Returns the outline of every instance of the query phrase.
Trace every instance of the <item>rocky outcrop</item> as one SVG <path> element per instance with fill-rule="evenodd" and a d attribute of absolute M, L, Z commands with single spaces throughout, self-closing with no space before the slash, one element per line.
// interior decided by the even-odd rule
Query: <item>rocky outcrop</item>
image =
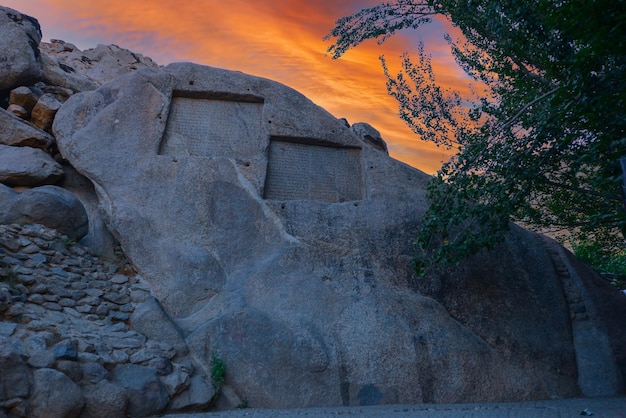
<path fill-rule="evenodd" d="M 42 36 L 40 26 L 36 19 L 9 8 L 0 7 L 0 32 L 2 36 L 0 40 L 0 92 L 8 90 L 20 84 L 36 81 L 41 77 L 43 72 L 40 53 L 38 47 Z"/>
<path fill-rule="evenodd" d="M 95 48 L 82 51 L 72 44 L 59 40 L 51 40 L 51 43 L 42 43 L 40 47 L 43 58 L 44 79 L 51 84 L 68 88 L 77 91 L 93 90 L 105 82 L 112 80 L 131 71 L 143 68 L 157 68 L 157 64 L 149 58 L 114 45 L 99 45 Z"/>
<path fill-rule="evenodd" d="M 120 266 L 93 256 L 84 248 L 54 230 L 39 226 L 0 225 L 0 375 L 0 408 L 13 416 L 68 417 L 84 417 L 147 416 L 170 410 L 185 410 L 210 403 L 215 393 L 209 378 L 203 377 L 184 347 L 169 344 L 177 330 L 166 317 L 161 316 L 159 325 L 164 335 L 145 335 L 134 328 L 132 318 L 158 308 L 150 294 L 150 288 L 140 276 L 120 274 Z M 181 382 L 172 387 L 172 381 Z"/>
<path fill-rule="evenodd" d="M 387 145 L 380 133 L 380 132 L 373 127 L 369 123 L 359 122 L 361 123 L 356 123 L 350 126 L 351 131 L 357 136 L 364 142 L 388 154 L 388 150 Z"/>
<path fill-rule="evenodd" d="M 8 198 L 0 201 L 0 223 L 40 223 L 59 230 L 73 239 L 80 239 L 86 235 L 85 242 L 100 254 L 113 255 L 115 244 L 97 212 L 95 192 L 88 180 L 82 178 L 58 154 L 54 137 L 49 132 L 57 111 L 68 97 L 79 91 L 96 89 L 100 84 L 137 69 L 158 66 L 152 60 L 114 45 L 97 47 L 83 52 L 71 44 L 56 40 L 41 44 L 41 29 L 36 19 L 0 5 L 0 25 L 3 35 L 0 45 L 0 171 L 0 183 L 20 190 L 45 185 L 61 185 L 66 191 L 53 190 L 49 188 L 29 192 L 24 196 L 10 196 L 6 191 L 0 190 Z M 86 225 L 85 210 L 93 221 Z M 78 199 L 69 196 L 68 190 L 75 194 Z"/>
<path fill-rule="evenodd" d="M 413 240 L 427 206 L 426 189 L 430 177 L 388 157 L 384 140 L 371 125 L 338 120 L 300 94 L 276 82 L 235 72 L 191 64 L 174 64 L 162 69 L 145 57 L 112 45 L 81 51 L 63 40 L 40 44 L 42 73 L 10 84 L 0 95 L 0 162 L 0 212 L 0 416 L 140 416 L 210 408 L 363 405 L 390 403 L 507 401 L 621 393 L 624 367 L 623 327 L 607 318 L 625 306 L 624 295 L 598 285 L 598 277 L 559 246 L 548 245 L 536 235 L 515 226 L 504 243 L 451 269 L 417 280 L 412 273 Z M 34 150 L 56 174 L 35 177 Z M 26 174 L 9 169 L 16 160 L 21 168 L 33 166 Z M 16 21 L 38 26 L 34 19 L 21 15 Z M 600 295 L 611 311 L 597 303 Z"/>
<path fill-rule="evenodd" d="M 58 113 L 53 130 L 64 158 L 95 184 L 106 223 L 135 267 L 146 278 L 167 313 L 181 330 L 194 356 L 208 368 L 212 353 L 218 353 L 231 367 L 228 383 L 253 406 L 264 407 L 513 400 L 576 396 L 579 392 L 576 351 L 563 287 L 548 253 L 532 234 L 515 227 L 507 241 L 492 253 L 479 255 L 458 269 L 416 282 L 412 275 L 411 243 L 427 205 L 425 191 L 429 177 L 387 157 L 375 131 L 362 124 L 354 131 L 300 95 L 277 83 L 239 73 L 190 64 L 174 64 L 162 69 L 145 69 L 120 78 L 96 90 L 73 96 Z M 611 353 L 604 351 L 593 354 L 612 370 L 616 370 Z M 617 382 L 607 391 L 620 391 Z"/>

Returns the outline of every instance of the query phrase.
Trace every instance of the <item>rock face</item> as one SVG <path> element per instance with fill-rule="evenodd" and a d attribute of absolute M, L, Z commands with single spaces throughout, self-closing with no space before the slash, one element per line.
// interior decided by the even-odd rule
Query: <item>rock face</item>
<path fill-rule="evenodd" d="M 459 267 L 417 280 L 412 273 L 413 240 L 425 210 L 428 176 L 390 158 L 380 133 L 368 124 L 340 121 L 296 92 L 278 83 L 235 72 L 184 63 L 159 68 L 152 60 L 113 45 L 80 51 L 72 44 L 57 40 L 39 44 L 39 25 L 35 19 L 0 6 L 0 24 L 5 35 L 0 46 L 0 179 L 0 417 L 53 416 L 118 417 L 237 407 L 293 407 L 395 403 L 503 401 L 622 394 L 626 369 L 625 296 L 601 281 L 597 275 L 556 244 L 515 226 L 501 246 L 466 261 Z M 24 66 L 2 65 L 9 55 Z"/>
<path fill-rule="evenodd" d="M 2 36 L 0 40 L 0 91 L 9 89 L 16 85 L 36 80 L 42 75 L 42 64 L 38 46 L 42 36 L 40 26 L 36 19 L 9 8 L 0 7 L 0 32 Z"/>
<path fill-rule="evenodd" d="M 534 234 L 515 228 L 506 242 L 494 253 L 477 256 L 456 270 L 418 282 L 412 276 L 411 243 L 427 205 L 425 190 L 428 176 L 387 157 L 380 144 L 364 142 L 339 121 L 292 89 L 271 81 L 229 71 L 189 64 L 174 64 L 162 69 L 146 69 L 124 76 L 96 90 L 72 96 L 57 114 L 53 128 L 63 156 L 95 185 L 105 221 L 135 267 L 143 274 L 167 313 L 181 330 L 191 351 L 207 370 L 216 352 L 229 367 L 226 383 L 253 407 L 266 407 L 515 400 L 575 396 L 580 393 L 568 305 L 552 258 Z M 610 370 L 616 370 L 610 351 L 592 354 Z M 450 295 L 450 289 L 464 289 L 464 293 Z M 618 381 L 607 392 L 621 390 Z"/>
<path fill-rule="evenodd" d="M 120 273 L 120 266 L 94 256 L 84 247 L 66 241 L 57 231 L 36 225 L 0 225 L 0 416 L 33 417 L 104 417 L 149 416 L 166 411 L 180 411 L 192 405 L 208 405 L 216 393 L 193 382 L 205 382 L 207 377 L 193 367 L 193 360 L 185 355 L 188 351 L 168 344 L 166 340 L 173 340 L 172 331 L 166 336 L 147 336 L 128 323 L 139 307 L 146 317 L 147 307 L 153 306 L 150 288 L 140 276 L 132 274 L 128 276 Z M 159 325 L 164 329 L 175 329 L 169 319 L 161 315 Z M 165 388 L 173 381 L 179 382 L 170 397 Z"/>

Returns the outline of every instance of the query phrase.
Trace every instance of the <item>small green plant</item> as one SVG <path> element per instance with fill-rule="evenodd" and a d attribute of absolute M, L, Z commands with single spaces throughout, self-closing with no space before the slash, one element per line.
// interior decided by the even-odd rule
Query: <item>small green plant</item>
<path fill-rule="evenodd" d="M 247 409 L 249 407 L 247 398 L 246 400 L 245 398 L 236 408 L 239 409 Z"/>
<path fill-rule="evenodd" d="M 214 385 L 218 393 L 223 385 L 225 380 L 226 368 L 225 364 L 221 358 L 214 353 L 212 356 L 212 364 L 211 377 Z"/>
<path fill-rule="evenodd" d="M 74 239 L 67 237 L 63 237 L 62 240 L 63 244 L 68 248 L 76 244 L 76 242 Z"/>

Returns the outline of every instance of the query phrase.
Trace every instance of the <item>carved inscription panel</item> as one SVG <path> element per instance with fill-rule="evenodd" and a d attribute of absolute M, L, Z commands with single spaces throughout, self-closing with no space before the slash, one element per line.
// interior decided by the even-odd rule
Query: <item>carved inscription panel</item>
<path fill-rule="evenodd" d="M 177 97 L 173 96 L 167 124 L 158 154 L 167 155 L 182 155 L 216 157 L 246 158 L 261 152 L 260 130 L 261 126 L 262 104 L 245 102 Z"/>
<path fill-rule="evenodd" d="M 330 202 L 338 202 L 354 200 L 359 200 L 363 198 L 363 188 L 360 149 L 340 148 L 272 140 L 270 144 L 268 168 L 264 198 L 278 200 L 316 200 Z"/>

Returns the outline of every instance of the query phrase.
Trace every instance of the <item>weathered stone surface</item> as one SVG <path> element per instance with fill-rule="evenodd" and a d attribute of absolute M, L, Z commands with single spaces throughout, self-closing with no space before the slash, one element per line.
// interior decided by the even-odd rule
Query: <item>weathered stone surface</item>
<path fill-rule="evenodd" d="M 98 202 L 95 190 L 93 185 L 88 179 L 81 175 L 72 167 L 68 165 L 64 167 L 64 176 L 58 185 L 71 192 L 80 199 L 87 213 L 88 221 L 88 233 L 80 242 L 90 248 L 93 252 L 112 259 L 117 256 L 116 252 L 116 241 L 106 226 L 98 208 Z"/>
<path fill-rule="evenodd" d="M 183 392 L 174 398 L 171 403 L 169 408 L 172 410 L 183 410 L 187 411 L 196 410 L 201 410 L 209 405 L 216 393 L 214 386 L 199 374 L 190 379 L 189 387 Z"/>
<path fill-rule="evenodd" d="M 49 43 L 41 43 L 40 47 L 43 59 L 44 79 L 51 84 L 68 88 L 77 91 L 93 90 L 105 82 L 110 81 L 124 74 L 138 69 L 159 66 L 149 58 L 114 45 L 99 45 L 95 48 L 82 51 L 72 44 L 61 40 L 53 40 Z"/>
<path fill-rule="evenodd" d="M 94 400 L 85 415 L 126 416 L 149 404 L 154 411 L 164 404 L 167 390 L 173 397 L 167 410 L 202 408 L 212 398 L 212 385 L 180 358 L 189 346 L 203 373 L 209 373 L 214 354 L 227 364 L 227 380 L 217 404 L 236 408 L 244 398 L 252 406 L 291 406 L 530 399 L 619 393 L 619 380 L 611 356 L 615 354 L 626 377 L 622 316 L 623 304 L 607 289 L 598 290 L 595 274 L 585 273 L 578 291 L 561 277 L 564 270 L 572 277 L 585 266 L 563 269 L 532 235 L 516 228 L 494 253 L 479 255 L 459 268 L 416 282 L 411 271 L 412 241 L 426 206 L 425 187 L 428 177 L 384 156 L 385 143 L 370 125 L 341 123 L 294 91 L 271 81 L 183 63 L 159 69 L 148 59 L 111 45 L 80 52 L 73 44 L 55 41 L 42 45 L 46 84 L 29 85 L 37 98 L 46 92 L 54 107 L 77 91 L 92 90 L 120 75 L 150 66 L 71 100 L 55 126 L 64 153 L 82 173 L 60 183 L 86 203 L 90 226 L 88 241 L 99 254 L 121 255 L 121 247 L 149 281 L 113 274 L 118 266 L 95 263 L 91 252 L 40 226 L 0 225 L 0 280 L 0 306 L 3 318 L 0 334 L 12 342 L 4 358 L 17 368 L 0 369 L 0 393 L 21 374 L 16 395 L 1 405 L 12 416 L 30 416 L 25 407 L 47 408 L 48 395 L 31 396 L 29 364 L 34 367 L 54 366 L 79 383 Z M 0 144 L 54 149 L 54 138 L 0 108 Z M 0 212 L 2 216 L 28 193 L 19 194 L 0 183 Z M 11 11 L 6 17 L 26 32 L 39 28 L 35 20 Z M 26 118 L 33 104 L 11 96 L 11 110 Z M 7 68 L 2 41 L 9 38 L 1 28 L 0 73 Z M 37 56 L 38 29 L 24 47 Z M 38 125 L 48 130 L 54 111 L 44 118 L 34 115 Z M 104 365 L 115 372 L 119 384 L 109 383 Z M 38 79 L 38 62 L 22 73 Z M 142 398 L 131 412 L 125 400 Z M 599 326 L 600 311 L 613 320 Z"/>
<path fill-rule="evenodd" d="M 37 370 L 33 373 L 33 393 L 30 400 L 30 405 L 28 411 L 28 416 L 35 418 L 67 418 L 78 417 L 84 405 L 84 399 L 81 391 L 77 384 L 64 374 L 56 370 L 46 368 Z"/>
<path fill-rule="evenodd" d="M 4 209 L 5 213 L 0 213 L 0 222 L 4 223 L 33 224 L 41 224 L 54 229 L 74 240 L 78 240 L 87 234 L 88 228 L 88 219 L 84 208 L 81 203 L 71 192 L 56 186 L 43 186 L 21 192 L 5 209 L 4 205 L 0 205 L 0 209 Z"/>
<path fill-rule="evenodd" d="M 44 131 L 48 131 L 51 127 L 55 116 L 62 104 L 52 93 L 46 93 L 40 97 L 31 112 L 31 122 Z"/>
<path fill-rule="evenodd" d="M 148 296 L 120 305 L 105 301 L 132 293 L 149 294 L 149 288 L 139 275 L 123 276 L 112 262 L 98 259 L 79 244 L 66 244 L 66 238 L 56 231 L 40 225 L 0 224 L 0 330 L 0 408 L 18 416 L 32 416 L 31 411 L 46 410 L 50 405 L 46 393 L 32 397 L 32 370 L 54 368 L 78 384 L 86 399 L 86 412 L 82 416 L 137 416 L 129 412 L 127 400 L 136 388 L 110 383 L 108 368 L 114 370 L 117 365 L 128 363 L 130 358 L 141 357 L 141 362 L 151 366 L 140 368 L 150 376 L 141 395 L 151 401 L 167 402 L 159 391 L 168 391 L 158 380 L 157 374 L 167 379 L 167 386 L 175 395 L 187 389 L 195 369 L 192 358 L 177 356 L 172 346 L 161 341 L 149 339 L 122 322 L 115 322 L 112 313 L 123 313 L 128 317 Z M 100 315 L 89 312 L 82 313 L 82 306 L 99 307 L 108 303 L 109 315 Z M 6 299 L 7 311 L 1 306 Z M 138 383 L 134 376 L 129 383 Z M 20 306 L 19 315 L 15 307 Z"/>
<path fill-rule="evenodd" d="M 18 146 L 26 146 L 44 149 L 54 141 L 53 137 L 47 133 L 41 130 L 33 125 L 22 120 L 4 109 L 0 108 L 0 144 Z"/>
<path fill-rule="evenodd" d="M 83 366 L 83 378 L 90 383 L 95 384 L 99 383 L 104 379 L 108 377 L 109 373 L 101 364 L 94 362 L 86 362 Z"/>
<path fill-rule="evenodd" d="M 165 387 L 171 398 L 189 387 L 190 383 L 190 377 L 188 373 L 182 367 L 178 366 L 172 370 L 169 374 L 160 377 L 161 381 Z M 157 375 L 159 372 L 157 369 Z"/>
<path fill-rule="evenodd" d="M 26 397 L 30 394 L 32 381 L 31 372 L 24 362 L 19 352 L 16 348 L 11 339 L 0 335 L 0 403 L 10 399 L 18 397 Z"/>
<path fill-rule="evenodd" d="M 38 45 L 42 37 L 40 25 L 36 19 L 6 7 L 0 7 L 0 32 L 2 36 L 0 40 L 0 91 L 10 89 L 37 79 L 42 76 L 42 65 Z"/>
<path fill-rule="evenodd" d="M 50 368 L 54 365 L 55 357 L 53 353 L 47 350 L 43 349 L 35 352 L 30 355 L 27 362 L 31 367 L 36 368 Z"/>
<path fill-rule="evenodd" d="M 350 128 L 354 133 L 366 143 L 388 154 L 388 150 L 386 142 L 383 139 L 379 131 L 367 123 L 361 122 L 352 125 Z"/>
<path fill-rule="evenodd" d="M 128 395 L 128 412 L 130 416 L 139 417 L 150 416 L 158 413 L 164 410 L 169 401 L 169 396 L 165 388 L 157 376 L 156 371 L 150 368 L 137 365 L 127 364 L 129 365 L 120 365 L 116 367 L 113 373 L 113 382 L 125 388 Z"/>
<path fill-rule="evenodd" d="M 626 313 L 626 294 L 615 294 L 615 288 L 595 272 L 567 251 L 553 242 L 562 261 L 572 286 L 564 283 L 566 293 L 577 293 L 574 300 L 584 313 L 583 320 L 576 320 L 581 314 L 575 313 L 572 322 L 572 328 L 577 357 L 578 373 L 578 380 L 581 391 L 585 396 L 605 396 L 613 394 L 622 394 L 626 385 L 626 363 L 623 358 L 626 347 L 626 335 L 621 319 Z"/>
<path fill-rule="evenodd" d="M 187 346 L 179 331 L 166 315 L 157 300 L 153 298 L 149 298 L 148 300 L 138 305 L 134 312 L 130 318 L 131 323 L 135 329 L 152 339 L 165 342 L 174 347 L 178 354 L 183 355 L 188 352 Z"/>
<path fill-rule="evenodd" d="M 514 400 L 575 396 L 579 390 L 568 308 L 552 261 L 534 235 L 516 228 L 495 253 L 479 255 L 458 269 L 417 282 L 412 271 L 413 240 L 428 204 L 425 191 L 429 176 L 393 160 L 379 150 L 362 143 L 380 136 L 365 127 L 361 136 L 293 90 L 274 82 L 233 72 L 189 64 L 176 64 L 160 69 L 144 69 L 122 77 L 94 91 L 73 95 L 58 113 L 53 127 L 62 155 L 95 185 L 104 219 L 134 265 L 148 281 L 167 315 L 182 332 L 193 354 L 209 370 L 213 354 L 224 360 L 234 395 L 257 407 Z M 130 359 L 149 361 L 149 350 L 139 350 Z"/>
<path fill-rule="evenodd" d="M 9 187 L 5 185 L 0 183 L 0 218 L 4 212 L 5 214 L 9 209 L 10 204 L 12 204 L 13 200 L 18 198 L 19 193 Z"/>
<path fill-rule="evenodd" d="M 7 111 L 12 114 L 22 119 L 26 119 L 27 118 L 29 114 L 27 110 L 21 106 L 15 104 L 11 104 L 7 107 Z"/>
<path fill-rule="evenodd" d="M 71 360 L 77 360 L 77 350 L 76 346 L 74 342 L 70 340 L 63 340 L 57 344 L 51 349 L 56 359 Z"/>
<path fill-rule="evenodd" d="M 77 361 L 67 360 L 60 359 L 56 361 L 55 368 L 66 375 L 75 382 L 80 382 L 83 377 L 82 367 Z"/>
<path fill-rule="evenodd" d="M 0 182 L 10 186 L 38 186 L 56 183 L 63 176 L 63 168 L 46 153 L 39 149 L 28 147 L 17 147 L 4 145 L 0 145 Z"/>
<path fill-rule="evenodd" d="M 83 391 L 85 400 L 85 408 L 82 414 L 87 418 L 123 418 L 127 416 L 126 411 L 128 400 L 124 389 L 107 381 L 102 381 L 97 384 L 85 387 Z"/>
<path fill-rule="evenodd" d="M 36 92 L 29 88 L 25 86 L 21 86 L 11 90 L 9 97 L 9 103 L 12 105 L 16 105 L 20 106 L 26 110 L 30 114 L 38 99 L 40 95 L 36 94 Z"/>

